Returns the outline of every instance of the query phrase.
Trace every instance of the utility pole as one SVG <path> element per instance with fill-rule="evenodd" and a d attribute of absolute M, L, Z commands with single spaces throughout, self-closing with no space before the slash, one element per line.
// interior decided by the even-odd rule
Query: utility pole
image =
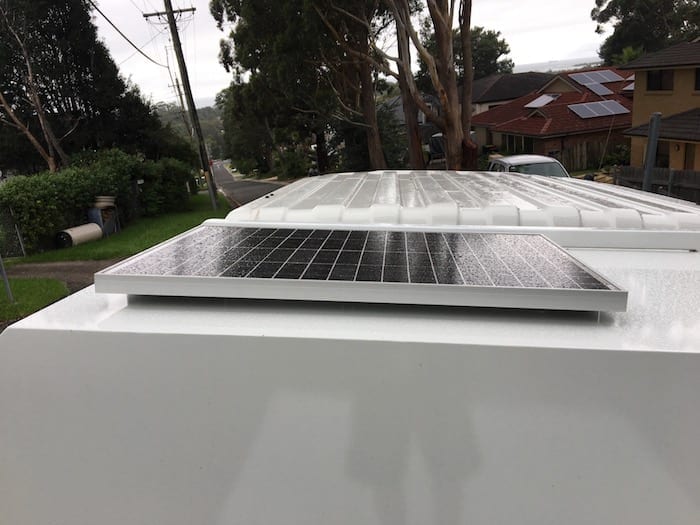
<path fill-rule="evenodd" d="M 186 116 L 185 111 L 185 104 L 183 98 L 182 92 L 180 87 L 179 80 L 176 76 L 175 79 L 175 85 L 171 87 L 175 87 L 179 98 L 180 106 L 179 105 L 180 112 L 185 128 L 190 136 L 192 136 L 192 128 L 189 123 Z"/>
<path fill-rule="evenodd" d="M 199 120 L 191 90 L 186 64 L 182 52 L 181 44 L 172 7 L 171 0 L 164 0 L 165 12 L 148 13 L 143 15 L 145 19 L 154 16 L 166 15 L 177 60 L 190 115 L 190 119 L 197 137 L 201 166 L 207 182 L 210 199 L 213 209 L 217 209 L 216 196 L 216 187 L 210 169 L 209 160 Z M 196 10 L 193 8 L 177 10 L 177 13 L 186 12 Z"/>

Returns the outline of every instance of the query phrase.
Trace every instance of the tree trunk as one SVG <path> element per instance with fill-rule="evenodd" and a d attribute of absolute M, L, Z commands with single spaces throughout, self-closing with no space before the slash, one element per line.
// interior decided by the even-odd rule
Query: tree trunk
<path fill-rule="evenodd" d="M 463 158 L 463 147 L 464 135 L 461 122 L 461 115 L 459 109 L 459 105 L 456 106 L 449 106 L 445 108 L 446 113 L 445 116 L 446 126 L 443 134 L 445 143 L 446 170 L 459 170 L 463 168 L 462 164 Z"/>
<path fill-rule="evenodd" d="M 398 45 L 399 57 L 398 69 L 399 77 L 399 84 L 407 132 L 408 144 L 409 162 L 411 169 L 425 169 L 425 161 L 422 148 L 422 139 L 418 121 L 419 109 L 410 92 L 410 88 L 408 84 L 407 75 L 411 73 L 405 70 L 403 64 L 410 64 L 411 57 L 407 46 Z M 397 21 L 396 29 L 397 35 L 400 30 L 407 34 L 406 28 L 402 29 Z M 403 37 L 407 42 L 409 36 L 405 33 Z"/>
<path fill-rule="evenodd" d="M 316 139 L 316 145 L 317 167 L 320 175 L 329 172 L 329 166 L 328 151 L 325 136 L 323 129 L 321 129 L 314 132 Z"/>
<path fill-rule="evenodd" d="M 462 100 L 462 128 L 464 131 L 462 169 L 473 170 L 477 168 L 478 150 L 478 146 L 471 139 L 472 100 L 473 88 L 473 62 L 471 42 L 471 14 L 472 0 L 462 0 L 460 11 L 460 29 L 464 74 Z"/>
<path fill-rule="evenodd" d="M 366 60 L 361 60 L 358 65 L 360 78 L 360 103 L 365 125 L 370 169 L 387 169 L 387 164 L 384 155 L 378 123 L 376 109 L 376 102 L 374 96 L 374 83 L 372 77 L 372 68 L 370 62 Z M 361 53 L 368 55 L 369 49 L 368 36 L 365 31 L 364 34 L 359 35 L 359 44 Z"/>
<path fill-rule="evenodd" d="M 5 112 L 13 122 L 15 127 L 19 129 L 27 138 L 46 163 L 50 171 L 53 172 L 57 171 L 57 164 L 53 156 L 42 145 L 39 141 L 29 129 L 29 127 L 20 121 L 11 106 L 0 91 L 0 104 L 3 108 Z"/>
<path fill-rule="evenodd" d="M 60 144 L 46 116 L 46 112 L 39 96 L 38 83 L 34 75 L 28 50 L 24 42 L 10 22 L 6 12 L 3 8 L 0 12 L 5 25 L 12 34 L 18 44 L 25 63 L 27 72 L 26 79 L 26 88 L 28 92 L 30 104 L 33 106 L 40 124 L 47 148 L 37 148 L 38 141 L 33 137 L 27 126 L 23 130 L 35 147 L 46 161 L 51 172 L 57 171 L 61 164 L 66 166 L 70 161 Z M 8 104 L 4 101 L 3 106 L 8 114 L 14 113 Z M 55 154 L 59 154 L 57 160 Z"/>

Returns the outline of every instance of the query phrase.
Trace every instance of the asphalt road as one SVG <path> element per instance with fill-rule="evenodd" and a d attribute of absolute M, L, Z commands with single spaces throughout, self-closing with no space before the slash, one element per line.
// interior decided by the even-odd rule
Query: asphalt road
<path fill-rule="evenodd" d="M 226 170 L 220 162 L 214 162 L 212 168 L 212 173 L 218 189 L 222 191 L 233 206 L 239 206 L 245 204 L 281 187 L 283 184 L 277 183 L 235 178 Z"/>

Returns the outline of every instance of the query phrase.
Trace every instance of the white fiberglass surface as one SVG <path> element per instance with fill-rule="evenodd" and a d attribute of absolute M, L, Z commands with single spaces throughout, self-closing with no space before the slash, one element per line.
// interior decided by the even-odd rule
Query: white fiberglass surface
<path fill-rule="evenodd" d="M 542 225 L 650 231 L 700 231 L 700 208 L 692 203 L 612 185 L 574 179 L 545 177 L 513 173 L 424 171 L 385 171 L 381 172 L 333 174 L 299 181 L 231 212 L 227 219 L 234 221 L 363 223 L 493 225 L 527 226 Z"/>

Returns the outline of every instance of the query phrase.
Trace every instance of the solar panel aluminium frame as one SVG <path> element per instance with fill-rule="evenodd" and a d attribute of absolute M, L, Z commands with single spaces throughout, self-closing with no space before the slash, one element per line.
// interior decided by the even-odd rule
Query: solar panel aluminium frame
<path fill-rule="evenodd" d="M 563 254 L 587 274 L 605 285 L 605 289 L 535 288 L 507 286 L 484 286 L 406 282 L 377 282 L 264 278 L 247 277 L 243 278 L 187 275 L 158 275 L 118 274 L 119 268 L 148 257 L 170 245 L 174 245 L 187 236 L 197 234 L 202 225 L 133 257 L 95 274 L 95 288 L 98 293 L 121 293 L 135 295 L 175 296 L 244 299 L 260 299 L 428 305 L 592 311 L 626 311 L 627 293 L 574 258 L 557 245 L 543 236 L 528 234 L 510 234 L 541 238 Z M 331 231 L 355 231 L 424 232 L 419 228 L 355 228 L 342 226 L 324 228 Z M 314 229 L 312 225 L 280 225 L 279 228 L 296 229 Z M 244 228 L 271 228 L 266 224 L 246 224 L 233 227 Z M 460 230 L 449 230 L 442 233 L 464 233 Z"/>

